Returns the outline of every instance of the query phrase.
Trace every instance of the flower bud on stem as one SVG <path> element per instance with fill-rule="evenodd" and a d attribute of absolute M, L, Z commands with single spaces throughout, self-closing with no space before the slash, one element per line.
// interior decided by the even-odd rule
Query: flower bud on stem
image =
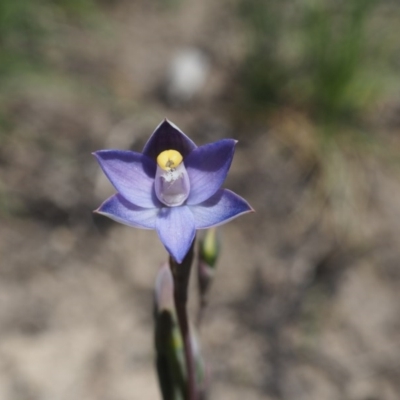
<path fill-rule="evenodd" d="M 193 242 L 188 252 L 180 264 L 170 256 L 170 266 L 174 280 L 174 301 L 184 346 L 185 359 L 186 363 L 188 380 L 187 397 L 185 400 L 197 400 L 197 394 L 194 359 L 191 343 L 188 318 L 187 313 L 187 309 L 188 287 L 192 261 L 193 261 L 194 247 L 195 239 Z"/>
<path fill-rule="evenodd" d="M 200 327 L 204 312 L 208 304 L 208 294 L 215 275 L 216 264 L 220 250 L 220 242 L 215 227 L 207 230 L 203 237 L 200 239 L 197 265 L 197 269 L 199 293 L 199 308 L 197 318 L 197 327 Z"/>

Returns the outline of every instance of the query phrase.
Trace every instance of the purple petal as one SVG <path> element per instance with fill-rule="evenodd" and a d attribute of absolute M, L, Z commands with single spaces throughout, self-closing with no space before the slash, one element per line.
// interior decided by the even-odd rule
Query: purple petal
<path fill-rule="evenodd" d="M 198 147 L 190 153 L 184 161 L 190 180 L 191 189 L 190 194 L 187 200 L 187 204 L 192 205 L 198 204 L 206 200 L 215 194 L 225 180 L 233 158 L 236 141 L 232 139 L 224 139 L 217 142 Z"/>
<path fill-rule="evenodd" d="M 162 151 L 173 149 L 179 151 L 183 157 L 187 156 L 191 151 L 197 147 L 194 142 L 185 135 L 179 128 L 169 121 L 166 118 L 155 130 L 154 132 L 147 142 L 143 150 L 143 154 L 155 160 Z"/>
<path fill-rule="evenodd" d="M 116 194 L 105 201 L 95 212 L 106 216 L 120 223 L 138 228 L 149 229 L 155 229 L 157 215 L 160 209 L 154 208 L 141 208 L 129 202 L 119 194 Z"/>
<path fill-rule="evenodd" d="M 101 167 L 108 178 L 119 193 L 131 203 L 144 208 L 152 208 L 158 205 L 159 203 L 155 196 L 154 189 L 154 180 L 156 172 L 156 164 L 149 158 L 139 153 L 130 151 L 112 150 L 103 150 L 94 153 Z"/>
<path fill-rule="evenodd" d="M 194 217 L 196 229 L 204 229 L 223 224 L 244 213 L 254 211 L 248 203 L 244 199 L 232 192 L 226 189 L 220 189 L 214 196 L 200 204 L 190 207 Z"/>
<path fill-rule="evenodd" d="M 187 206 L 178 206 L 176 207 L 166 207 L 161 209 L 156 220 L 156 229 L 160 239 L 168 251 L 175 259 L 180 264 L 189 250 L 195 236 L 195 227 L 193 215 Z"/>

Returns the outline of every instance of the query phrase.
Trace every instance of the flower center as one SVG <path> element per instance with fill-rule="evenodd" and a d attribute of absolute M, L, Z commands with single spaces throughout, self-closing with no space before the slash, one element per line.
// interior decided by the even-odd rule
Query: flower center
<path fill-rule="evenodd" d="M 181 163 L 183 159 L 182 155 L 177 151 L 175 150 L 166 150 L 164 151 L 158 155 L 157 159 L 157 163 L 159 167 L 166 171 L 170 171 L 170 170 L 178 167 Z"/>
<path fill-rule="evenodd" d="M 176 150 L 165 150 L 157 156 L 157 170 L 155 180 L 155 192 L 158 199 L 164 204 L 171 207 L 181 205 L 188 198 L 190 191 L 190 184 L 188 175 L 183 162 L 182 164 L 183 159 L 182 155 Z"/>

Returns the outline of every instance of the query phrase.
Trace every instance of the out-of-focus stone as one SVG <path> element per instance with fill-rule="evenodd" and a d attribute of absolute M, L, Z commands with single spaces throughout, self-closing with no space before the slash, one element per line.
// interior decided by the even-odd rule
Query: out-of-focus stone
<path fill-rule="evenodd" d="M 202 52 L 195 48 L 188 48 L 180 51 L 174 56 L 168 68 L 165 89 L 165 96 L 168 103 L 174 106 L 178 106 L 188 102 L 198 95 L 204 86 L 208 77 L 210 68 L 210 62 L 207 56 Z"/>

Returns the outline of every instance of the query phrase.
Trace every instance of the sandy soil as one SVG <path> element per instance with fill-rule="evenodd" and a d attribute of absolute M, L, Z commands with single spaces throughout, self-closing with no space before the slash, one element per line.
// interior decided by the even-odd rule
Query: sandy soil
<path fill-rule="evenodd" d="M 0 226 L 0 400 L 132 400 L 160 398 L 154 368 L 152 305 L 152 290 L 157 270 L 167 256 L 155 233 L 127 228 L 92 215 L 92 211 L 113 191 L 89 153 L 100 148 L 140 148 L 164 116 L 172 120 L 199 144 L 225 137 L 240 138 L 232 169 L 225 186 L 247 198 L 256 211 L 221 228 L 223 248 L 211 299 L 201 331 L 202 348 L 212 375 L 210 399 L 398 400 L 400 394 L 400 271 L 398 262 L 400 250 L 400 184 L 397 171 L 374 157 L 355 158 L 352 152 L 331 150 L 329 162 L 323 163 L 307 144 L 313 132 L 296 113 L 286 112 L 266 127 L 237 125 L 230 111 L 228 93 L 234 67 L 243 55 L 244 39 L 228 7 L 229 3 L 187 1 L 175 8 L 164 8 L 142 2 L 119 2 L 109 7 L 109 25 L 96 33 L 66 27 L 62 60 L 55 56 L 58 44 L 49 44 L 49 53 L 64 75 L 78 77 L 78 84 L 69 85 L 63 80 L 41 85 L 32 82 L 10 101 L 8 111 L 19 121 L 11 136 L 6 137 L 0 150 L 0 197 L 3 210 Z M 193 101 L 176 108 L 165 103 L 160 95 L 169 62 L 176 51 L 193 45 L 205 51 L 211 63 L 207 81 Z M 291 121 L 299 132 L 309 132 L 305 139 L 289 140 L 285 120 Z M 191 308 L 196 309 L 196 289 L 193 281 Z M 320 172 L 312 172 L 316 164 Z"/>

